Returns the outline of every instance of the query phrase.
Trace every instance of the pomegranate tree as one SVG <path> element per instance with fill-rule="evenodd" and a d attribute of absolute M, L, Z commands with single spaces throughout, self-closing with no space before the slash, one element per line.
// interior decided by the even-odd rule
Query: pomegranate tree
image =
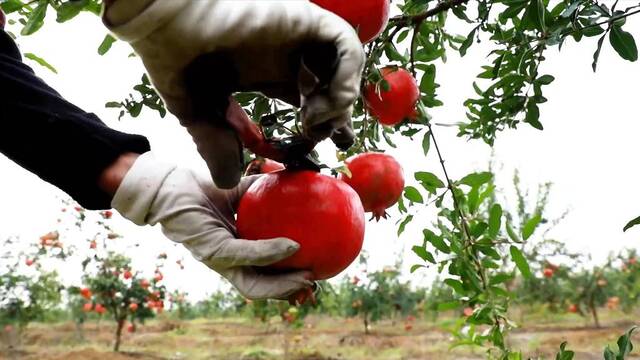
<path fill-rule="evenodd" d="M 420 96 L 420 92 L 415 78 L 405 69 L 394 67 L 386 67 L 380 70 L 383 81 L 368 84 L 364 94 L 366 105 L 371 114 L 382 124 L 388 126 L 394 126 L 400 123 L 407 118 L 413 119 L 417 117 L 416 106 Z"/>
<path fill-rule="evenodd" d="M 336 275 L 350 265 L 360 252 L 364 238 L 365 225 L 363 208 L 356 192 L 343 182 L 331 177 L 312 171 L 282 171 L 265 175 L 256 181 L 242 197 L 238 210 L 237 227 L 240 237 L 251 240 L 287 237 L 301 244 L 300 250 L 291 257 L 272 265 L 267 269 L 280 271 L 287 270 L 310 270 L 316 280 L 327 279 Z"/>
<path fill-rule="evenodd" d="M 340 178 L 352 187 L 358 194 L 362 202 L 365 212 L 372 212 L 375 218 L 386 217 L 386 209 L 394 205 L 398 200 L 402 194 L 404 187 L 404 177 L 401 165 L 392 157 L 386 154 L 380 153 L 364 153 L 351 158 L 346 161 L 346 165 L 350 172 L 350 176 L 341 173 Z"/>
<path fill-rule="evenodd" d="M 314 3 L 340 16 L 352 25 L 358 32 L 359 38 L 363 43 L 367 43 L 377 38 L 387 25 L 389 18 L 390 5 L 389 0 L 310 0 Z"/>

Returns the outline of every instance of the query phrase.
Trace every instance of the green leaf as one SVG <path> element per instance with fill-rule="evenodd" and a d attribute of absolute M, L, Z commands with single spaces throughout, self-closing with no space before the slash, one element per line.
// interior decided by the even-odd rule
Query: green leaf
<path fill-rule="evenodd" d="M 43 59 L 32 53 L 26 53 L 23 55 L 27 58 L 36 62 L 40 65 L 48 69 L 54 73 L 56 74 L 58 73 L 56 69 L 53 66 Z"/>
<path fill-rule="evenodd" d="M 523 227 L 522 232 L 523 240 L 526 240 L 532 235 L 542 219 L 541 214 L 538 213 L 526 222 Z"/>
<path fill-rule="evenodd" d="M 108 101 L 105 105 L 106 108 L 121 108 L 122 106 L 123 105 L 119 102 L 113 101 L 109 102 Z"/>
<path fill-rule="evenodd" d="M 556 356 L 556 360 L 572 360 L 576 354 L 572 351 L 568 350 L 566 350 L 567 342 L 563 342 L 560 346 L 560 351 Z"/>
<path fill-rule="evenodd" d="M 500 273 L 490 278 L 490 282 L 489 280 L 490 285 L 497 285 L 508 281 L 513 279 L 515 277 L 511 274 L 504 273 Z"/>
<path fill-rule="evenodd" d="M 48 1 L 44 0 L 40 0 L 37 7 L 31 12 L 28 19 L 26 24 L 21 31 L 21 35 L 26 36 L 30 35 L 34 33 L 41 28 L 44 23 L 44 18 L 45 18 L 48 5 Z"/>
<path fill-rule="evenodd" d="M 413 248 L 412 246 L 412 251 L 422 259 L 425 261 L 432 262 L 430 263 L 436 264 L 436 262 L 432 254 L 423 247 L 419 246 L 414 246 Z"/>
<path fill-rule="evenodd" d="M 429 152 L 431 143 L 431 132 L 429 131 L 424 135 L 423 139 L 422 144 L 423 151 L 425 156 L 427 156 Z"/>
<path fill-rule="evenodd" d="M 524 121 L 529 124 L 536 129 L 540 130 L 544 129 L 542 124 L 539 122 L 539 118 L 540 114 L 538 106 L 535 102 L 530 100 L 527 104 L 527 110 L 526 114 L 525 119 Z"/>
<path fill-rule="evenodd" d="M 522 274 L 524 278 L 529 278 L 532 276 L 529 265 L 526 259 L 520 250 L 516 247 L 512 245 L 510 248 L 510 252 L 512 259 L 515 263 L 517 267 Z"/>
<path fill-rule="evenodd" d="M 551 75 L 544 75 L 540 77 L 539 77 L 534 81 L 537 83 L 543 85 L 548 85 L 552 83 L 555 79 L 555 77 Z"/>
<path fill-rule="evenodd" d="M 448 246 L 442 237 L 438 236 L 434 233 L 428 229 L 424 229 L 423 231 L 424 239 L 426 242 L 430 243 L 437 249 L 442 252 L 448 255 L 451 251 L 450 247 Z"/>
<path fill-rule="evenodd" d="M 490 212 L 488 232 L 489 237 L 494 238 L 498 235 L 501 225 L 502 209 L 499 204 L 494 204 L 491 209 Z"/>
<path fill-rule="evenodd" d="M 454 279 L 449 278 L 444 280 L 444 283 L 450 287 L 456 292 L 462 295 L 465 295 L 466 293 L 463 286 L 462 282 L 459 281 Z"/>
<path fill-rule="evenodd" d="M 415 179 L 420 182 L 423 187 L 430 193 L 435 194 L 438 188 L 444 188 L 445 184 L 434 174 L 429 172 L 418 172 L 414 174 Z"/>
<path fill-rule="evenodd" d="M 472 187 L 478 187 L 492 180 L 493 174 L 489 172 L 482 172 L 480 173 L 473 173 L 466 176 L 457 182 Z"/>
<path fill-rule="evenodd" d="M 510 237 L 512 241 L 519 243 L 521 243 L 522 242 L 516 232 L 513 228 L 511 224 L 508 221 L 506 224 L 506 228 L 508 236 Z"/>
<path fill-rule="evenodd" d="M 410 273 L 414 273 L 416 271 L 421 268 L 425 268 L 426 266 L 418 264 L 414 265 L 410 268 Z"/>
<path fill-rule="evenodd" d="M 596 51 L 594 52 L 592 66 L 593 71 L 595 72 L 597 68 L 597 65 L 601 51 L 604 40 L 606 36 L 606 32 L 598 41 Z"/>
<path fill-rule="evenodd" d="M 56 22 L 62 23 L 72 19 L 79 14 L 89 1 L 87 0 L 76 0 L 74 1 L 68 1 L 61 4 L 57 9 L 57 15 Z"/>
<path fill-rule="evenodd" d="M 460 302 L 456 301 L 451 301 L 449 302 L 439 303 L 437 306 L 438 311 L 447 311 L 456 309 L 460 307 Z"/>
<path fill-rule="evenodd" d="M 423 198 L 419 191 L 414 187 L 408 185 L 405 189 L 404 196 L 409 200 L 412 202 L 417 203 L 423 203 Z"/>
<path fill-rule="evenodd" d="M 20 10 L 25 5 L 19 0 L 6 0 L 4 1 L 0 1 L 0 7 L 4 13 L 9 14 L 16 11 Z"/>
<path fill-rule="evenodd" d="M 633 327 L 629 330 L 622 336 L 618 339 L 617 343 L 619 351 L 619 359 L 623 359 L 630 354 L 633 349 L 633 345 L 631 341 L 631 337 L 633 333 L 638 327 Z"/>
<path fill-rule="evenodd" d="M 407 224 L 413 220 L 413 215 L 408 215 L 401 223 L 399 226 L 397 234 L 399 236 L 403 233 Z"/>
<path fill-rule="evenodd" d="M 634 219 L 627 223 L 623 229 L 623 232 L 625 232 L 629 229 L 635 226 L 640 224 L 640 217 L 638 217 Z"/>
<path fill-rule="evenodd" d="M 461 56 L 465 56 L 469 48 L 473 43 L 477 29 L 477 27 L 471 31 L 461 45 L 459 49 Z"/>
<path fill-rule="evenodd" d="M 609 39 L 612 46 L 617 53 L 624 59 L 629 61 L 634 62 L 638 60 L 638 50 L 634 39 L 632 35 L 624 30 L 619 26 L 614 25 L 611 29 Z"/>
<path fill-rule="evenodd" d="M 107 53 L 111 48 L 113 44 L 116 40 L 114 37 L 109 34 L 107 34 L 98 48 L 98 53 L 99 55 L 103 55 Z"/>
<path fill-rule="evenodd" d="M 534 30 L 545 31 L 546 26 L 545 21 L 545 14 L 546 10 L 545 5 L 543 0 L 531 0 L 524 13 L 521 24 L 524 30 Z"/>

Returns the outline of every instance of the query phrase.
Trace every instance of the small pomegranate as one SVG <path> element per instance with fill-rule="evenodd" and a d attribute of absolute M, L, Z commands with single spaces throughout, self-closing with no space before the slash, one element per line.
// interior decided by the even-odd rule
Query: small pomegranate
<path fill-rule="evenodd" d="M 101 212 L 102 217 L 105 219 L 111 219 L 113 214 L 114 213 L 110 210 L 106 210 L 106 211 Z"/>
<path fill-rule="evenodd" d="M 138 307 L 138 304 L 136 303 L 132 303 L 129 305 L 129 309 L 133 312 L 137 311 Z"/>
<path fill-rule="evenodd" d="M 159 272 L 154 276 L 154 280 L 155 282 L 159 282 L 163 280 L 163 274 Z"/>
<path fill-rule="evenodd" d="M 132 276 L 133 276 L 131 271 L 130 270 L 126 270 L 123 275 L 124 279 L 128 279 L 127 280 L 132 278 Z"/>
<path fill-rule="evenodd" d="M 554 270 L 551 268 L 545 268 L 543 271 L 543 273 L 544 277 L 549 278 L 553 277 L 554 273 Z"/>
<path fill-rule="evenodd" d="M 350 185 L 358 194 L 366 212 L 372 212 L 374 216 L 378 221 L 380 217 L 386 217 L 386 209 L 394 205 L 399 199 L 404 188 L 404 177 L 402 168 L 398 162 L 391 156 L 381 153 L 364 153 L 356 156 L 347 160 L 346 165 L 351 173 L 351 177 L 344 174 L 340 174 L 340 179 Z"/>
<path fill-rule="evenodd" d="M 377 118 L 380 123 L 387 126 L 393 126 L 399 124 L 406 118 L 414 118 L 417 116 L 416 111 L 416 104 L 419 99 L 420 93 L 417 83 L 413 76 L 405 69 L 393 67 L 386 67 L 381 70 L 382 77 L 387 83 L 389 87 L 386 91 L 379 84 L 373 83 L 368 84 L 365 90 L 365 100 L 367 107 L 372 115 Z"/>
<path fill-rule="evenodd" d="M 90 249 L 95 249 L 97 248 L 97 244 L 96 241 L 91 241 L 90 244 Z"/>
<path fill-rule="evenodd" d="M 97 313 L 101 315 L 105 313 L 106 312 L 106 308 L 101 304 L 96 304 L 94 310 Z"/>
<path fill-rule="evenodd" d="M 25 263 L 28 266 L 32 266 L 34 264 L 34 260 L 32 259 L 27 259 L 26 258 Z"/>
<path fill-rule="evenodd" d="M 567 311 L 570 313 L 576 313 L 578 312 L 578 308 L 576 304 L 570 304 L 568 307 Z"/>
<path fill-rule="evenodd" d="M 284 165 L 276 161 L 269 159 L 255 159 L 250 162 L 245 171 L 245 175 L 249 175 L 264 174 L 278 171 L 286 169 Z"/>
<path fill-rule="evenodd" d="M 473 315 L 474 311 L 474 309 L 470 307 L 466 307 L 465 309 L 464 307 L 463 313 L 465 317 L 469 317 Z"/>
<path fill-rule="evenodd" d="M 334 178 L 311 171 L 280 171 L 275 173 L 264 175 L 253 184 L 241 199 L 237 213 L 237 229 L 241 238 L 253 240 L 271 239 L 281 237 L 289 238 L 299 243 L 302 247 L 292 256 L 266 268 L 271 271 L 296 270 L 308 270 L 312 272 L 315 280 L 328 279 L 338 274 L 352 263 L 360 252 L 364 238 L 365 225 L 363 208 L 356 192 L 345 183 Z"/>
<path fill-rule="evenodd" d="M 140 286 L 146 289 L 150 286 L 150 282 L 148 280 L 144 279 L 140 281 Z"/>
<path fill-rule="evenodd" d="M 85 287 L 80 290 L 80 295 L 84 298 L 88 300 L 89 299 L 92 297 L 92 293 L 90 289 Z"/>
<path fill-rule="evenodd" d="M 91 303 L 85 303 L 83 306 L 83 311 L 86 312 L 90 312 L 93 308 L 93 304 Z"/>
<path fill-rule="evenodd" d="M 310 1 L 338 15 L 348 22 L 357 30 L 359 37 L 363 44 L 371 41 L 378 37 L 387 25 L 389 19 L 390 3 L 388 0 L 312 0 Z"/>
<path fill-rule="evenodd" d="M 134 324 L 129 324 L 127 327 L 127 331 L 130 333 L 134 333 L 136 330 L 136 328 Z"/>
<path fill-rule="evenodd" d="M 411 331 L 413 328 L 413 324 L 409 323 L 405 323 L 404 327 L 405 331 Z"/>

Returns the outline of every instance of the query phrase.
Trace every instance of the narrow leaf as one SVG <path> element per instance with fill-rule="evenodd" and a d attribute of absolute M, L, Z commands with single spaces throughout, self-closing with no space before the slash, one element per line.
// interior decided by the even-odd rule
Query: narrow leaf
<path fill-rule="evenodd" d="M 635 226 L 640 224 L 640 217 L 638 217 L 634 219 L 627 223 L 623 229 L 623 232 L 625 232 L 629 229 Z"/>
<path fill-rule="evenodd" d="M 43 59 L 32 53 L 26 53 L 23 55 L 27 58 L 36 62 L 40 65 L 46 68 L 56 74 L 58 73 L 56 69 L 53 66 Z"/>
<path fill-rule="evenodd" d="M 526 259 L 520 250 L 516 247 L 512 245 L 510 248 L 510 252 L 512 259 L 515 263 L 517 267 L 522 274 L 526 278 L 530 278 L 532 274 L 531 273 L 529 265 Z"/>

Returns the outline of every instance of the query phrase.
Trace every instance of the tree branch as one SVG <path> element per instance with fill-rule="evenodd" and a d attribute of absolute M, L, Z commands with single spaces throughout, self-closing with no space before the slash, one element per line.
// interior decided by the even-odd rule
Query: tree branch
<path fill-rule="evenodd" d="M 390 21 L 397 24 L 419 23 L 432 16 L 434 16 L 440 13 L 448 10 L 454 7 L 468 2 L 470 0 L 448 0 L 446 1 L 440 2 L 437 6 L 422 13 L 414 15 L 406 15 L 394 17 Z"/>

